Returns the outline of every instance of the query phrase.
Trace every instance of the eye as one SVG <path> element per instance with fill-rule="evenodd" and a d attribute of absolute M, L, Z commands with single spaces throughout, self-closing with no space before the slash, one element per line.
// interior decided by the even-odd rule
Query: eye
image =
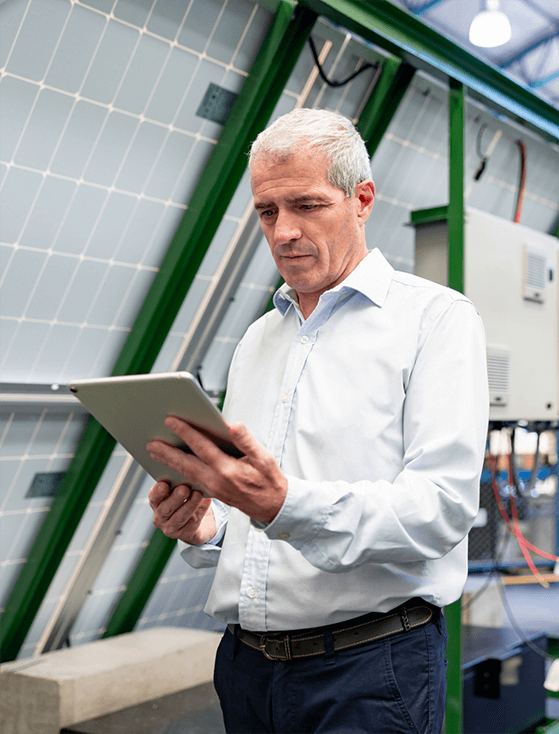
<path fill-rule="evenodd" d="M 261 210 L 259 214 L 261 218 L 269 218 L 273 216 L 274 216 L 275 211 L 271 209 L 266 209 L 268 210 Z"/>
<path fill-rule="evenodd" d="M 312 204 L 301 204 L 300 207 L 303 211 L 310 211 L 316 208 L 316 205 Z"/>

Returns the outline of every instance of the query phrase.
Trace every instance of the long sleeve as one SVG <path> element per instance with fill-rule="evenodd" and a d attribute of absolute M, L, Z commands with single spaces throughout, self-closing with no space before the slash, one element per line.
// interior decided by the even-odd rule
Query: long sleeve
<path fill-rule="evenodd" d="M 393 481 L 379 480 L 316 482 L 290 476 L 288 496 L 280 513 L 266 529 L 267 537 L 286 541 L 301 552 L 310 563 L 327 572 L 348 571 L 364 563 L 414 562 L 442 557 L 466 537 L 478 510 L 479 486 L 487 428 L 488 400 L 484 332 L 480 317 L 469 302 L 461 300 L 452 303 L 425 326 L 418 343 L 417 355 L 406 386 L 403 414 L 403 467 Z"/>
<path fill-rule="evenodd" d="M 178 541 L 180 552 L 183 559 L 191 566 L 195 568 L 200 568 L 216 566 L 219 560 L 221 547 L 229 515 L 229 508 L 223 503 L 217 500 L 212 500 L 212 509 L 217 528 L 215 536 L 207 543 L 201 546 L 191 545 L 182 541 Z"/>

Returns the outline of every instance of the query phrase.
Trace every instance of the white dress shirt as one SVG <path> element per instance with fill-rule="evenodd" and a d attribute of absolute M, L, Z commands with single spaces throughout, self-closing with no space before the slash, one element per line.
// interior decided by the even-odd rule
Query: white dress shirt
<path fill-rule="evenodd" d="M 288 493 L 279 514 L 269 525 L 258 524 L 236 509 L 213 502 L 218 531 L 212 542 L 198 547 L 180 543 L 182 555 L 194 567 L 218 565 L 205 612 L 226 623 L 239 623 L 248 630 L 291 630 L 340 622 L 372 611 L 385 612 L 416 595 L 441 607 L 459 598 L 467 576 L 467 534 L 478 511 L 479 487 L 488 421 L 488 396 L 484 331 L 479 314 L 467 297 L 440 285 L 393 269 L 376 248 L 336 287 L 324 293 L 310 317 L 303 319 L 294 292 L 285 284 L 274 296 L 275 309 L 253 324 L 239 344 L 231 365 L 224 413 L 229 421 L 242 421 L 275 458 L 288 478 Z"/>

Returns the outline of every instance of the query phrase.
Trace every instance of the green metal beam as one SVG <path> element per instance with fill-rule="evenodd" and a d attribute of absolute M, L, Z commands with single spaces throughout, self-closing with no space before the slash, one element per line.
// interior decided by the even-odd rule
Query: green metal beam
<path fill-rule="evenodd" d="M 452 78 L 449 82 L 449 204 L 447 208 L 448 220 L 448 286 L 462 292 L 464 288 L 464 231 L 465 219 L 464 196 L 464 133 L 465 101 L 464 86 Z M 462 654 L 461 598 L 445 609 L 449 638 L 447 656 L 449 663 L 447 671 L 448 685 L 445 724 L 447 734 L 462 734 L 463 705 Z"/>
<path fill-rule="evenodd" d="M 116 364 L 113 375 L 149 372 L 169 331 L 246 167 L 246 152 L 255 135 L 265 127 L 317 16 L 312 10 L 297 6 L 293 0 L 281 0 L 275 17 L 243 88 L 204 171 Z M 76 451 L 75 457 L 46 518 L 6 606 L 0 622 L 0 660 L 7 661 L 16 657 L 112 452 L 115 442 L 95 421 L 91 420 Z"/>
<path fill-rule="evenodd" d="M 297 12 L 290 23 L 291 14 L 287 15 L 287 3 L 279 7 L 281 25 L 276 17 L 277 26 L 270 35 L 268 45 L 273 45 L 273 53 L 267 52 L 265 68 L 259 74 L 257 64 L 263 61 L 258 58 L 248 80 L 257 74 L 259 106 L 246 121 L 246 129 L 236 144 L 232 143 L 227 155 L 242 157 L 242 170 L 235 180 L 236 187 L 246 166 L 246 153 L 251 142 L 266 125 L 310 34 L 317 17 L 312 11 L 305 10 Z M 108 624 L 104 637 L 108 637 L 130 631 L 134 628 L 173 550 L 176 546 L 176 541 L 167 538 L 157 530 L 139 561 L 121 598 Z M 212 211 L 218 222 L 227 207 L 223 207 L 223 212 L 217 213 Z M 205 208 L 211 209 L 206 202 Z M 228 203 L 233 192 L 227 198 Z"/>
<path fill-rule="evenodd" d="M 462 605 L 460 599 L 445 608 L 445 615 L 448 631 L 447 657 L 448 661 L 447 676 L 447 693 L 445 719 L 445 734 L 462 734 L 463 710 L 462 651 L 462 638 L 461 617 Z"/>
<path fill-rule="evenodd" d="M 448 217 L 448 206 L 444 205 L 445 206 L 435 207 L 427 209 L 413 211 L 411 214 L 411 224 L 413 225 L 424 224 L 443 221 L 447 221 Z"/>
<path fill-rule="evenodd" d="M 464 292 L 464 247 L 465 233 L 464 226 L 465 220 L 464 197 L 464 135 L 465 101 L 464 87 L 461 83 L 450 79 L 449 92 L 449 187 L 448 228 L 449 233 L 448 246 L 448 286 L 456 290 Z"/>
<path fill-rule="evenodd" d="M 397 56 L 416 68 L 420 68 L 444 79 L 453 78 L 467 86 L 471 97 L 481 101 L 490 107 L 530 127 L 548 139 L 559 142 L 559 115 L 555 108 L 533 92 L 529 87 L 516 82 L 496 67 L 488 64 L 426 25 L 420 20 L 387 0 L 376 0 L 372 3 L 365 0 L 299 0 L 307 7 Z"/>
<path fill-rule="evenodd" d="M 373 156 L 415 74 L 415 68 L 395 57 L 391 56 L 383 60 L 381 74 L 360 116 L 357 127 L 366 143 L 370 157 Z"/>

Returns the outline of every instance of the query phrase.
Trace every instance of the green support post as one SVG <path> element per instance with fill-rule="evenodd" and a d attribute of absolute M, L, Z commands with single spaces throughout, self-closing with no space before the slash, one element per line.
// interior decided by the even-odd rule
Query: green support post
<path fill-rule="evenodd" d="M 450 78 L 449 83 L 449 202 L 448 211 L 448 286 L 460 292 L 464 292 L 464 244 L 465 236 L 464 225 L 465 221 L 464 198 L 464 114 L 465 101 L 464 86 L 460 83 Z"/>
<path fill-rule="evenodd" d="M 113 375 L 149 372 L 169 331 L 246 167 L 246 154 L 249 144 L 268 121 L 317 17 L 313 11 L 296 5 L 295 0 L 281 0 L 275 17 L 243 88 L 204 171 L 116 364 Z M 115 442 L 96 421 L 91 420 L 77 448 L 75 456 L 28 557 L 0 620 L 0 661 L 15 660 L 111 454 Z"/>
<path fill-rule="evenodd" d="M 464 223 L 465 219 L 464 204 L 464 116 L 465 96 L 463 84 L 449 78 L 449 204 L 447 209 L 448 223 L 448 286 L 462 292 L 464 287 Z M 445 609 L 449 638 L 447 654 L 449 662 L 447 673 L 448 686 L 445 725 L 447 734 L 462 734 L 463 691 L 462 672 L 462 647 L 461 598 Z"/>
<path fill-rule="evenodd" d="M 261 82 L 260 92 L 263 110 L 257 121 L 252 121 L 243 136 L 241 148 L 235 153 L 242 155 L 243 169 L 235 181 L 236 187 L 246 166 L 246 152 L 251 142 L 267 123 L 316 21 L 317 15 L 307 10 L 296 14 L 292 22 L 284 28 L 281 34 L 277 30 L 274 39 L 274 57 L 270 57 L 267 67 L 267 75 Z M 156 531 L 133 572 L 129 582 L 113 613 L 103 636 L 107 637 L 131 631 L 139 618 L 173 550 L 176 546 L 176 541 L 165 537 L 162 533 Z M 217 215 L 214 211 L 213 215 L 221 219 L 222 214 Z M 281 5 L 277 13 L 283 9 Z"/>
<path fill-rule="evenodd" d="M 415 68 L 392 55 L 383 61 L 380 77 L 363 109 L 356 126 L 366 143 L 370 158 L 374 155 L 397 109 L 415 74 Z"/>

